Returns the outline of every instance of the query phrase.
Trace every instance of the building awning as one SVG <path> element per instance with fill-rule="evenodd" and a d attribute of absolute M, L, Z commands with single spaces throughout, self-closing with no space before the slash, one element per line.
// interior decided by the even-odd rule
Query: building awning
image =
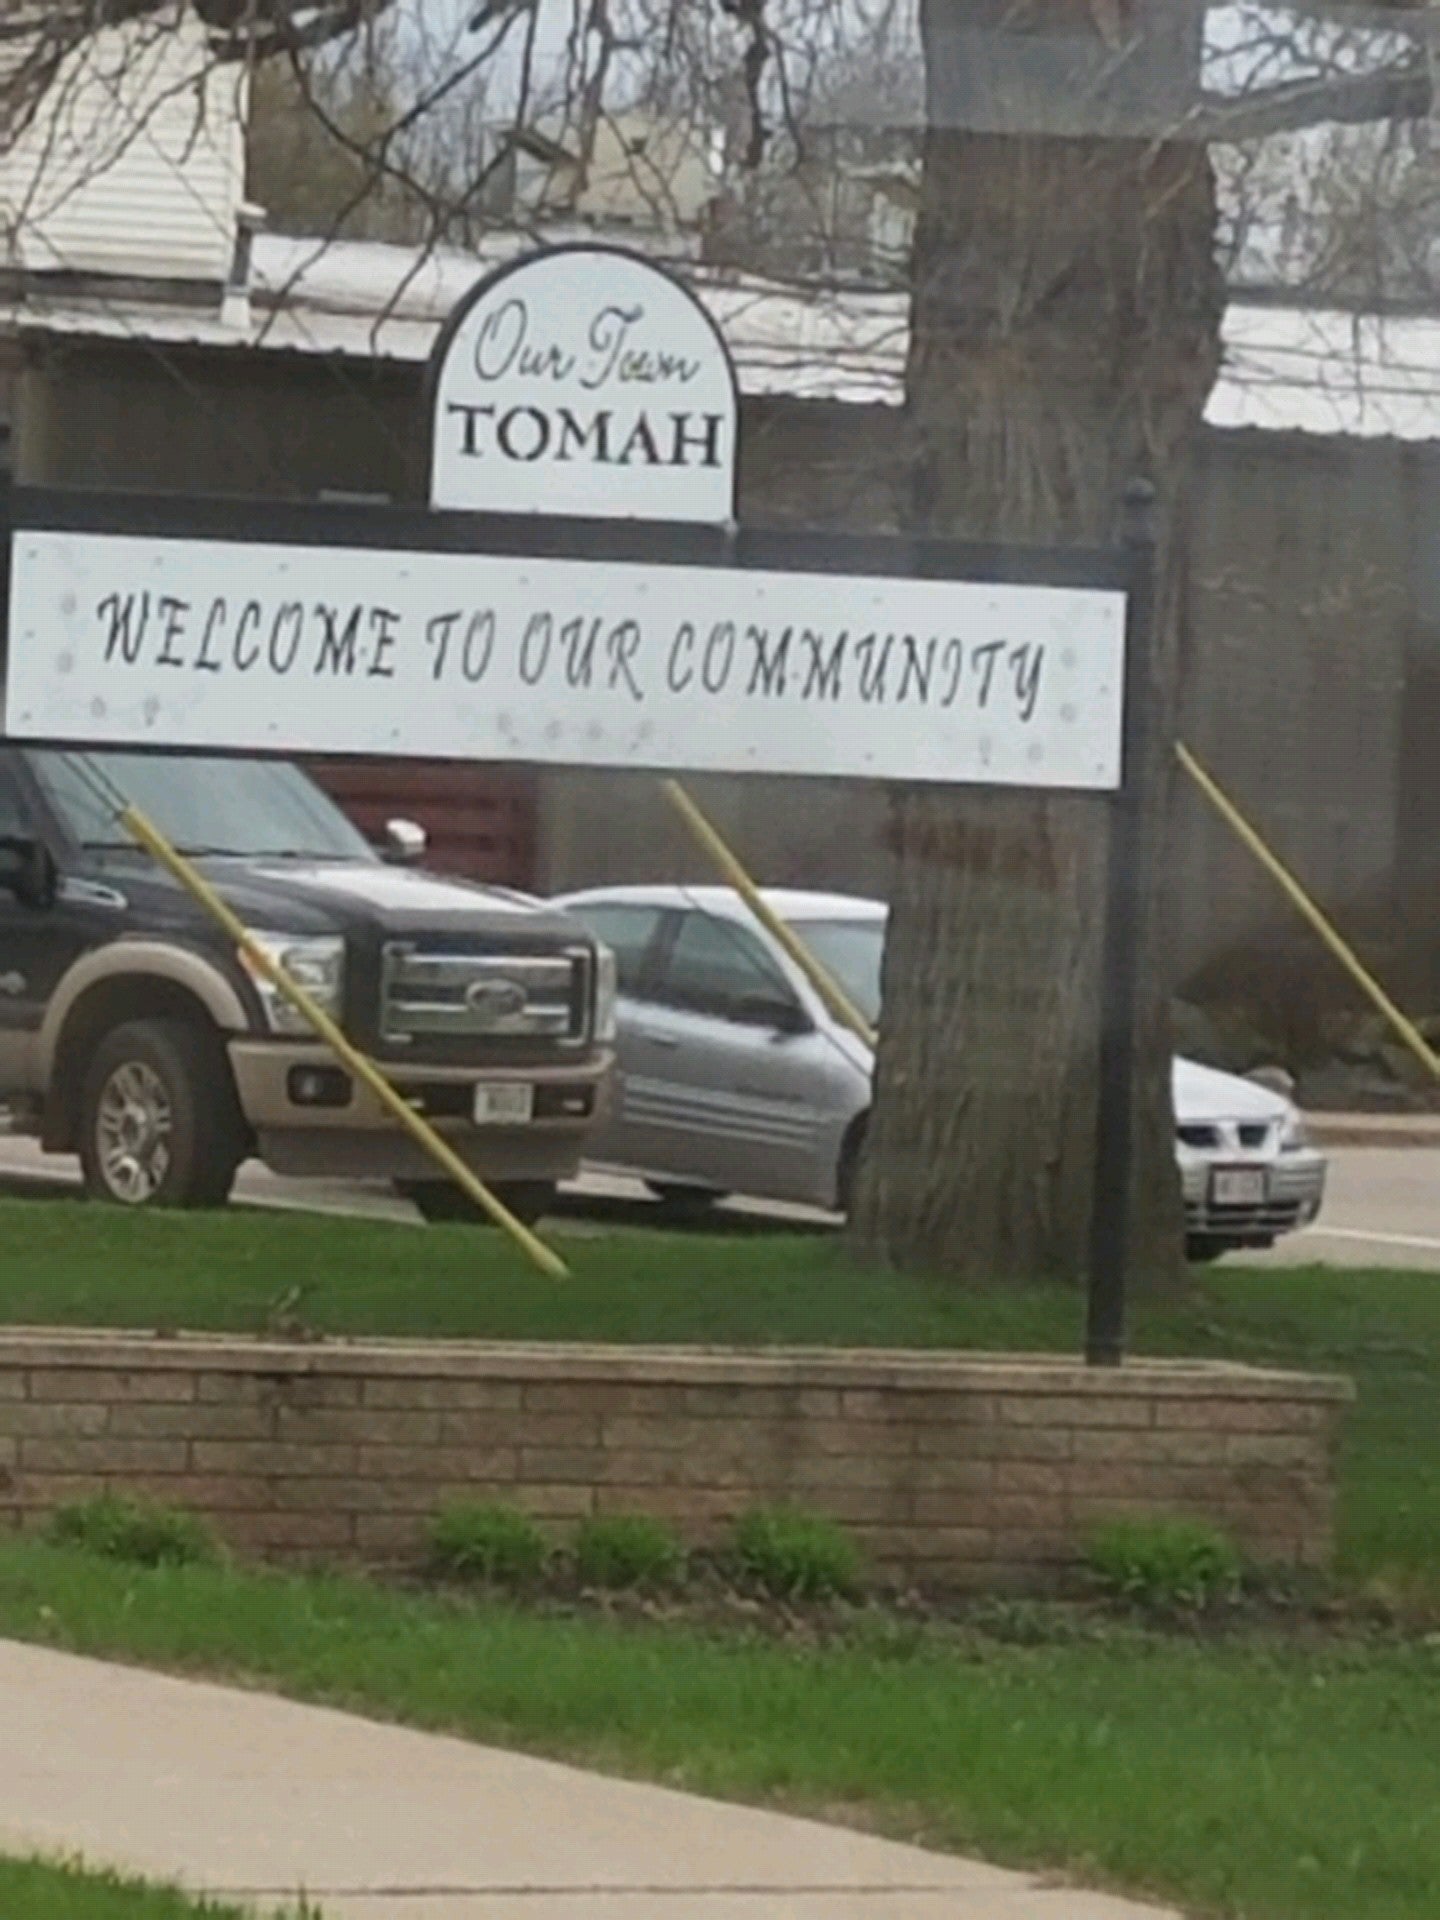
<path fill-rule="evenodd" d="M 533 244 L 525 236 L 497 234 L 482 256 L 441 249 L 425 255 L 386 243 L 320 242 L 259 235 L 255 243 L 250 300 L 225 309 L 163 304 L 130 293 L 31 288 L 24 297 L 0 302 L 0 329 L 25 335 L 133 341 L 152 350 L 169 346 L 415 364 L 426 361 L 443 320 L 481 275 Z M 1234 300 L 1225 315 L 1223 367 L 1206 414 L 1217 428 L 1420 441 L 1440 440 L 1440 317 L 1366 314 L 1312 306 Z M 668 260 L 694 286 L 730 342 L 744 393 L 861 404 L 902 403 L 910 311 L 904 294 L 879 291 L 822 291 L 708 269 L 690 258 Z"/>

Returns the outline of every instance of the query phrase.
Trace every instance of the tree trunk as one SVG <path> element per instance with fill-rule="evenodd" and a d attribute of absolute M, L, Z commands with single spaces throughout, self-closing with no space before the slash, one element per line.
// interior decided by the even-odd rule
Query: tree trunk
<path fill-rule="evenodd" d="M 1160 536 L 1153 662 L 1153 764 L 1148 771 L 1155 872 L 1144 922 L 1132 1280 L 1154 1284 L 1178 1276 L 1182 1254 L 1169 1079 L 1169 992 L 1163 853 L 1179 687 L 1183 511 L 1189 451 L 1216 371 L 1223 296 L 1213 250 L 1215 206 L 1209 161 L 1200 143 L 974 134 L 935 125 L 931 114 L 915 249 L 908 402 L 915 439 L 913 525 L 946 536 L 1054 544 L 1115 542 L 1127 483 L 1145 478 L 1157 489 Z M 896 859 L 877 1092 L 851 1230 L 861 1252 L 901 1266 L 987 1281 L 1078 1280 L 1086 1270 L 1093 1181 L 1100 968 L 1108 805 L 1103 798 L 972 790 L 906 790 L 893 796 Z M 926 32 L 968 0 L 927 0 Z"/>

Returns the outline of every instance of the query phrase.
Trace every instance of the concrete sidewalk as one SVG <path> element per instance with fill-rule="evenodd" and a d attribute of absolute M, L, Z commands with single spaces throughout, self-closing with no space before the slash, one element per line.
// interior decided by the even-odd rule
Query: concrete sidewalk
<path fill-rule="evenodd" d="M 329 1920 L 825 1920 L 1174 1920 L 1154 1909 L 805 1821 L 708 1801 L 253 1694 L 0 1642 L 0 1854 L 65 1854 L 267 1907 L 305 1892 Z"/>

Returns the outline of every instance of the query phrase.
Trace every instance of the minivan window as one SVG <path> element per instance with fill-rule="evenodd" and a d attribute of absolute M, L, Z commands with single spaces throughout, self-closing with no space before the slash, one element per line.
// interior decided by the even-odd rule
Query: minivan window
<path fill-rule="evenodd" d="M 619 991 L 631 997 L 639 997 L 644 984 L 647 958 L 662 917 L 662 908 L 640 904 L 594 903 L 579 902 L 566 907 L 567 914 L 579 921 L 616 955 Z"/>
<path fill-rule="evenodd" d="M 147 815 L 183 853 L 190 854 L 373 862 L 377 857 L 354 825 L 299 767 L 289 763 L 195 755 L 157 756 L 117 752 L 74 754 L 37 749 L 26 756 L 49 800 L 74 839 L 89 850 L 130 850 L 131 844 L 103 794 L 113 789 Z"/>
<path fill-rule="evenodd" d="M 757 938 L 747 928 L 721 916 L 695 911 L 685 913 L 670 955 L 662 995 L 671 1004 L 697 1012 L 732 1018 L 746 1000 L 793 998 L 788 984 Z"/>
<path fill-rule="evenodd" d="M 795 926 L 796 935 L 832 977 L 871 1026 L 879 1025 L 881 1010 L 881 985 L 886 929 L 884 920 L 806 920 Z"/>

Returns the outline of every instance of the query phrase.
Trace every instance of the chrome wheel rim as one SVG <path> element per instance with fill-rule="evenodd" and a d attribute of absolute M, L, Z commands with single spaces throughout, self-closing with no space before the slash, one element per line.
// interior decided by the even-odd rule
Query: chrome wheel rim
<path fill-rule="evenodd" d="M 98 1104 L 96 1130 L 99 1167 L 106 1189 L 117 1199 L 129 1205 L 140 1205 L 155 1199 L 170 1168 L 173 1118 L 170 1096 L 161 1078 L 145 1063 L 133 1061 L 117 1067 L 104 1084 Z"/>

